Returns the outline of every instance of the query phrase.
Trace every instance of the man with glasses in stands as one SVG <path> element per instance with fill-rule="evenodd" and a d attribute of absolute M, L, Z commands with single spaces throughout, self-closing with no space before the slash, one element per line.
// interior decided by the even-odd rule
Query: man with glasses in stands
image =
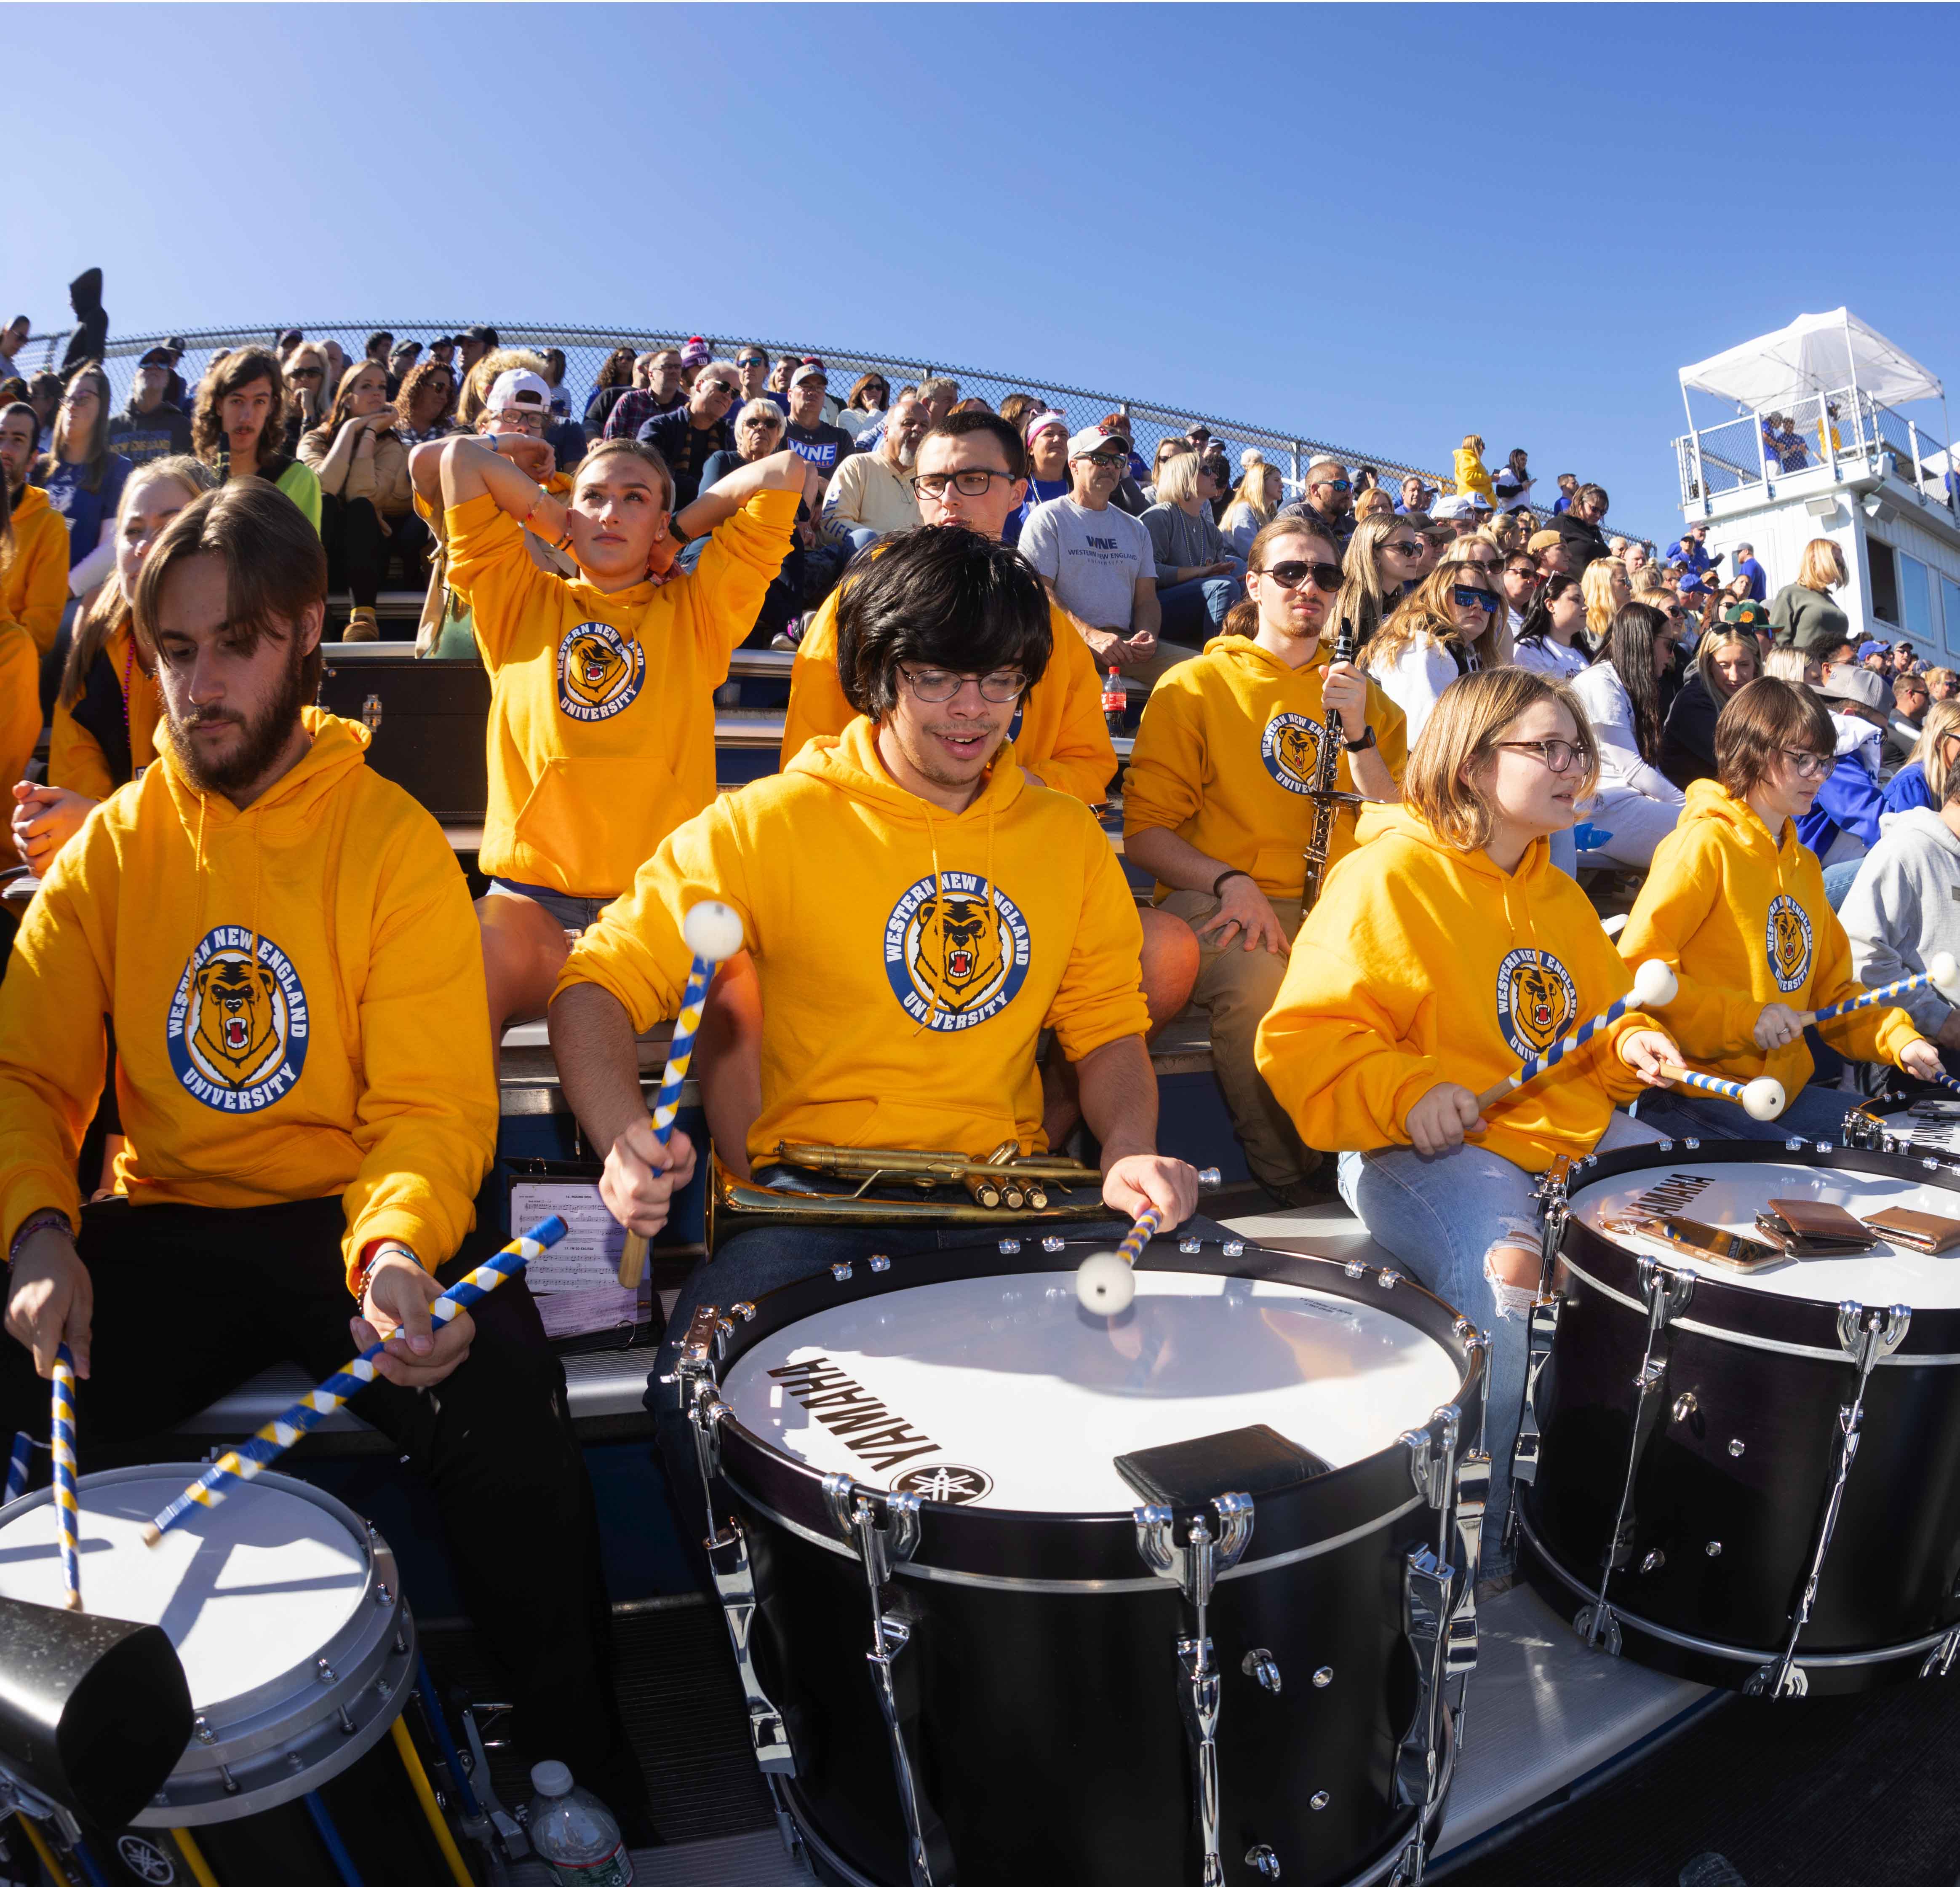
<path fill-rule="evenodd" d="M 1326 533 L 1338 552 L 1344 549 L 1354 530 L 1352 484 L 1345 466 L 1331 458 L 1319 458 L 1307 469 L 1306 492 L 1303 498 L 1281 508 L 1278 515 L 1297 517 Z"/>
<path fill-rule="evenodd" d="M 771 362 L 768 353 L 759 345 L 748 343 L 737 350 L 734 364 L 741 380 L 741 403 L 767 395 L 766 383 Z"/>
<path fill-rule="evenodd" d="M 682 509 L 698 496 L 703 470 L 713 453 L 734 449 L 727 417 L 740 396 L 740 381 L 736 370 L 726 363 L 711 361 L 700 370 L 684 405 L 672 412 L 649 418 L 632 436 L 659 450 L 667 465 L 673 482 L 673 511 Z"/>
<path fill-rule="evenodd" d="M 602 432 L 604 438 L 637 438 L 642 426 L 651 418 L 680 410 L 686 401 L 680 388 L 683 371 L 679 349 L 668 348 L 657 351 L 647 358 L 644 383 L 638 383 L 616 403 Z"/>

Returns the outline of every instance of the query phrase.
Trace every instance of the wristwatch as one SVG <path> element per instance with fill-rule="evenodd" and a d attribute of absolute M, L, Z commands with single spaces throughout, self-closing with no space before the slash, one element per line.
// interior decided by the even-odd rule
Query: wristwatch
<path fill-rule="evenodd" d="M 1371 725 L 1366 725 L 1362 737 L 1354 740 L 1344 740 L 1343 744 L 1345 751 L 1350 753 L 1355 753 L 1375 746 L 1376 743 L 1375 730 Z"/>

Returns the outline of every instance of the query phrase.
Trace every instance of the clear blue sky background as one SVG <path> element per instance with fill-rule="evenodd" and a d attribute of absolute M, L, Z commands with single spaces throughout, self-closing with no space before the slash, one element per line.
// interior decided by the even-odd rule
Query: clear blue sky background
<path fill-rule="evenodd" d="M 4 19 L 11 96 L 61 110 L 61 135 L 25 132 L 0 208 L 6 308 L 65 326 L 66 281 L 87 264 L 103 266 L 113 329 L 501 318 L 701 329 L 914 353 L 1212 411 L 1440 468 L 1465 431 L 1607 484 L 1624 523 L 1671 535 L 1678 520 L 1668 441 L 1682 428 L 1677 368 L 1810 310 L 1848 305 L 1937 373 L 1960 373 L 1952 317 L 1960 282 L 1948 96 L 1960 59 L 1960 17 L 1948 7 L 482 7 L 13 6 Z"/>

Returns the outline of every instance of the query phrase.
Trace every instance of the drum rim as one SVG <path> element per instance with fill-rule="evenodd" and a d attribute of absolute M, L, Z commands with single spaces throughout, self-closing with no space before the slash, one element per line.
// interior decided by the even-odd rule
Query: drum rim
<path fill-rule="evenodd" d="M 1731 1279 L 1683 1271 L 1694 1278 L 1692 1295 L 1671 1326 L 1724 1342 L 1828 1361 L 1847 1360 L 1837 1333 L 1839 1300 L 1798 1296 L 1753 1287 L 1745 1276 Z M 1573 1207 L 1595 1186 L 1682 1156 L 1686 1142 L 1675 1138 L 1589 1157 L 1574 1164 L 1568 1179 L 1559 1255 L 1574 1274 L 1620 1306 L 1643 1317 L 1647 1315 L 1637 1282 L 1640 1254 L 1585 1223 Z M 1797 1146 L 1770 1141 L 1703 1140 L 1690 1150 L 1694 1162 L 1720 1164 L 1789 1164 L 1893 1178 L 1960 1195 L 1960 1169 L 1929 1156 L 1896 1154 L 1807 1139 Z M 1911 1323 L 1898 1351 L 1880 1359 L 1880 1367 L 1946 1367 L 1960 1364 L 1960 1307 L 1914 1308 Z M 1673 1269 L 1655 1254 L 1662 1270 Z"/>
<path fill-rule="evenodd" d="M 254 1498 L 256 1489 L 296 1496 L 321 1509 L 343 1528 L 362 1558 L 364 1583 L 342 1626 L 326 1644 L 317 1645 L 299 1661 L 253 1688 L 194 1707 L 214 1738 L 208 1744 L 193 1737 L 164 1787 L 201 1773 L 215 1774 L 220 1765 L 240 1766 L 253 1757 L 290 1741 L 314 1718 L 333 1714 L 340 1686 L 324 1685 L 317 1676 L 317 1661 L 323 1657 L 337 1675 L 371 1658 L 375 1646 L 391 1640 L 406 1609 L 396 1583 L 387 1604 L 377 1601 L 381 1557 L 393 1555 L 378 1533 L 336 1497 L 294 1476 L 266 1470 L 243 1486 L 228 1490 L 227 1500 Z M 85 1510 L 88 1490 L 155 1479 L 180 1491 L 202 1475 L 204 1464 L 164 1462 L 97 1471 L 77 1477 L 77 1490 Z M 36 1507 L 52 1504 L 51 1486 L 23 1496 L 0 1510 L 0 1530 Z M 283 1723 L 264 1720 L 283 1708 L 287 1716 Z"/>
<path fill-rule="evenodd" d="M 1163 1580 L 1140 1571 L 1134 1510 L 1036 1510 L 921 1502 L 921 1542 L 912 1558 L 893 1569 L 905 1577 L 1033 1592 L 1115 1593 L 1170 1589 Z M 1459 1368 L 1459 1458 L 1479 1439 L 1488 1354 L 1482 1338 L 1448 1303 L 1398 1270 L 1280 1250 L 1247 1239 L 1233 1257 L 1214 1239 L 1194 1254 L 1179 1250 L 1175 1239 L 1160 1238 L 1147 1249 L 1138 1268 L 1287 1282 L 1390 1312 L 1443 1346 Z M 1423 1501 L 1410 1472 L 1411 1449 L 1401 1441 L 1256 1504 L 1253 1545 L 1228 1579 L 1275 1570 L 1395 1523 Z M 970 1278 L 1073 1270 L 1071 1255 L 1107 1248 L 1107 1239 L 1063 1239 L 1058 1250 L 1030 1239 L 1016 1252 L 986 1243 L 907 1256 L 903 1268 L 876 1272 L 861 1259 L 842 1280 L 827 1271 L 758 1297 L 752 1314 L 734 1322 L 721 1373 L 759 1341 L 829 1305 Z M 716 1427 L 723 1478 L 757 1513 L 827 1551 L 851 1559 L 856 1550 L 835 1532 L 822 1493 L 825 1475 L 746 1427 L 724 1402 Z M 882 1505 L 883 1489 L 859 1484 Z"/>

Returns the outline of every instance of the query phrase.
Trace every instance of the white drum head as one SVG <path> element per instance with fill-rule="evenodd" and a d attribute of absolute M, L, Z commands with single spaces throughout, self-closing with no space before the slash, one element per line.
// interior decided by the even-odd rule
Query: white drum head
<path fill-rule="evenodd" d="M 832 1307 L 760 1340 L 730 1370 L 723 1393 L 743 1427 L 819 1472 L 842 1472 L 870 1486 L 908 1488 L 931 1498 L 1033 1512 L 1104 1512 L 1131 1509 L 1141 1498 L 1111 1465 L 1114 1456 L 1263 1423 L 1338 1468 L 1379 1451 L 1457 1395 L 1461 1371 L 1449 1351 L 1386 1308 L 1277 1282 L 1147 1270 L 1138 1274 L 1133 1313 L 1112 1321 L 1090 1316 L 1078 1306 L 1072 1271 L 985 1277 L 915 1287 Z"/>
<path fill-rule="evenodd" d="M 1903 1112 L 1882 1117 L 1879 1123 L 1888 1137 L 1907 1141 L 1929 1153 L 1951 1156 L 1960 1152 L 1960 1103 L 1929 1099 L 1919 1101 Z"/>
<path fill-rule="evenodd" d="M 1891 1206 L 1960 1220 L 1960 1194 L 1904 1179 L 1775 1160 L 1698 1164 L 1692 1154 L 1683 1152 L 1677 1159 L 1583 1186 L 1572 1195 L 1570 1209 L 1586 1224 L 1627 1249 L 1666 1257 L 1669 1265 L 1747 1289 L 1833 1303 L 1850 1299 L 1870 1304 L 1903 1303 L 1919 1310 L 1960 1307 L 1960 1247 L 1936 1256 L 1882 1241 L 1867 1252 L 1837 1258 L 1796 1258 L 1746 1273 L 1698 1255 L 1688 1248 L 1606 1230 L 1602 1220 L 1634 1210 L 1672 1214 L 1755 1236 L 1755 1217 L 1774 1198 L 1835 1203 L 1861 1220 Z"/>
<path fill-rule="evenodd" d="M 362 1602 L 368 1576 L 364 1546 L 333 1514 L 311 1500 L 260 1481 L 233 1488 L 215 1510 L 196 1510 L 151 1548 L 143 1544 L 142 1529 L 196 1476 L 196 1468 L 180 1466 L 142 1478 L 82 1476 L 78 1484 L 81 1584 L 84 1609 L 94 1614 L 162 1626 L 178 1651 L 196 1709 L 206 1712 L 257 1690 L 311 1659 L 340 1632 Z M 0 1524 L 0 1596 L 59 1608 L 64 1599 L 56 1511 L 51 1500 L 40 1498 Z"/>

